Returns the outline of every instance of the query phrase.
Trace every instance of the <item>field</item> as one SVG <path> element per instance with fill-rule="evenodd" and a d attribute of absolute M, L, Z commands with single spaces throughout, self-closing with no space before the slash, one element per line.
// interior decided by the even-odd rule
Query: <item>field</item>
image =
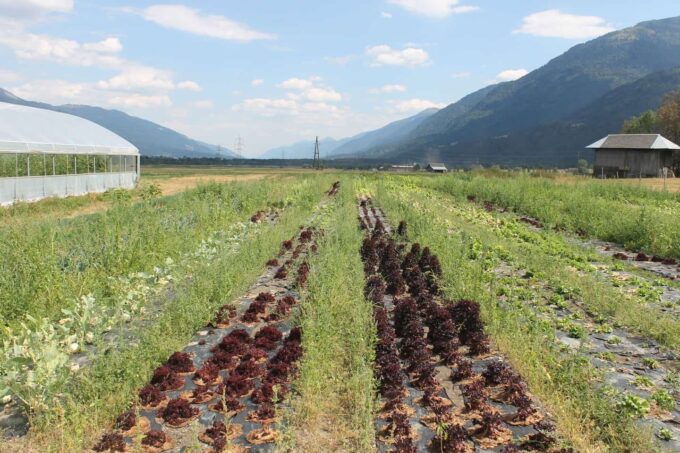
<path fill-rule="evenodd" d="M 297 170 L 156 167 L 145 169 L 139 189 L 13 206 L 0 211 L 0 400 L 3 452 L 141 451 L 230 452 L 252 451 L 357 452 L 473 451 L 624 452 L 680 451 L 677 403 L 680 389 L 680 194 L 632 182 L 595 180 L 546 174 L 485 171 L 430 175 Z"/>

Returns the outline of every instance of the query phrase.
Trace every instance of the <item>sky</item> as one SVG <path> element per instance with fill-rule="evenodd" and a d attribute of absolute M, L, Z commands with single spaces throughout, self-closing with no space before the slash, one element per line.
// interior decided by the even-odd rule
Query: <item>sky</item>
<path fill-rule="evenodd" d="M 196 139 L 233 149 L 237 136 L 242 137 L 244 156 L 254 157 L 271 148 L 319 136 L 341 138 L 374 129 L 428 108 L 445 106 L 491 83 L 517 79 L 577 44 L 642 21 L 680 15 L 678 0 L 543 0 L 346 0 L 340 1 L 276 0 L 221 0 L 168 3 L 150 1 L 62 0 L 0 0 L 0 86 L 25 99 L 60 104 L 85 104 L 118 109 L 174 129 Z"/>

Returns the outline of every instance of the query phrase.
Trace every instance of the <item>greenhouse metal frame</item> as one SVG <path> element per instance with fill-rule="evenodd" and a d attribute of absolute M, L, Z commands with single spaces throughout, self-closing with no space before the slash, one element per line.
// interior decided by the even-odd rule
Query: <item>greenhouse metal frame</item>
<path fill-rule="evenodd" d="M 134 188 L 139 180 L 140 172 L 139 152 L 136 147 L 110 131 L 94 123 L 72 115 L 36 108 L 0 103 L 0 204 L 9 204 L 19 201 L 33 201 L 48 197 L 61 197 L 106 191 L 117 188 Z"/>

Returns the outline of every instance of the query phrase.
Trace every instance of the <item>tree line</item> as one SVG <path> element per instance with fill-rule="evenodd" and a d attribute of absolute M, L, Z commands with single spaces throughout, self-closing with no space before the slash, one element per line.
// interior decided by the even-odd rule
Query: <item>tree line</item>
<path fill-rule="evenodd" d="M 625 121 L 623 127 L 623 133 L 657 133 L 676 143 L 680 143 L 680 90 L 666 94 L 661 105 L 656 111 L 652 110 L 648 110 L 639 116 L 635 116 Z"/>

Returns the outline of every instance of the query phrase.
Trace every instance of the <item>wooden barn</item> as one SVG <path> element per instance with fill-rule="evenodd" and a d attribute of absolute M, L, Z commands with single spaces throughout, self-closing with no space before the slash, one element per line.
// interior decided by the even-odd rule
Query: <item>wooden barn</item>
<path fill-rule="evenodd" d="M 429 163 L 426 168 L 427 172 L 440 173 L 445 173 L 448 171 L 446 166 L 442 163 Z"/>
<path fill-rule="evenodd" d="M 606 137 L 586 147 L 595 151 L 594 176 L 600 178 L 610 177 L 619 178 L 642 177 L 658 177 L 663 176 L 664 168 L 668 169 L 668 175 L 680 156 L 680 146 L 658 134 L 614 134 Z"/>

